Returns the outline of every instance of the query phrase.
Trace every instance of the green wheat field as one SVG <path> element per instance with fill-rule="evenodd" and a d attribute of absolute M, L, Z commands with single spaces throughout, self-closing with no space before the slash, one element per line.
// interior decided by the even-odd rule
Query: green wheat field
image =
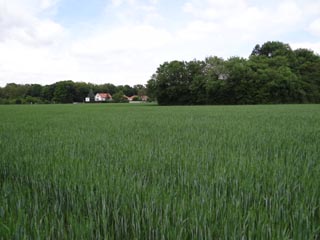
<path fill-rule="evenodd" d="M 156 105 L 122 104 L 76 104 L 72 105 L 48 105 L 0 106 L 0 239 L 320 239 L 320 105 L 211 106 L 160 107 Z"/>

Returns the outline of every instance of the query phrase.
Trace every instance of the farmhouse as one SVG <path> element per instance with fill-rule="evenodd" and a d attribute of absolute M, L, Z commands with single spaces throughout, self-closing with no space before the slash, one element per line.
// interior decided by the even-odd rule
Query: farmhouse
<path fill-rule="evenodd" d="M 95 100 L 95 101 L 99 102 L 104 101 L 112 100 L 112 98 L 111 94 L 107 93 L 97 93 L 94 98 Z"/>
<path fill-rule="evenodd" d="M 130 102 L 136 101 L 137 102 L 142 102 L 140 101 L 144 102 L 148 100 L 148 96 L 142 95 L 143 96 L 134 95 L 130 97 L 126 96 L 123 97 L 125 98 Z"/>
<path fill-rule="evenodd" d="M 125 97 L 128 101 L 132 101 L 136 98 L 140 98 L 136 95 L 130 96 L 131 97 L 124 95 L 124 99 Z"/>

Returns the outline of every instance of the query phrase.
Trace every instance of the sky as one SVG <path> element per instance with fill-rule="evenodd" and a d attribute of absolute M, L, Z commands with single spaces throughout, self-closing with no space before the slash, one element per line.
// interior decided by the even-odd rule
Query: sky
<path fill-rule="evenodd" d="M 316 53 L 320 54 L 320 0 L 159 0 L 0 0 L 0 86 L 4 87 L 7 83 L 28 84 L 50 84 L 63 80 L 72 80 L 76 82 L 89 82 L 97 84 L 110 83 L 117 85 L 126 85 L 145 84 L 162 62 L 175 60 L 188 61 L 195 59 L 202 60 L 210 56 L 217 56 L 226 59 L 233 56 L 248 57 L 256 44 L 262 44 L 268 41 L 279 41 L 290 44 L 293 49 L 300 48 L 312 49 Z"/>

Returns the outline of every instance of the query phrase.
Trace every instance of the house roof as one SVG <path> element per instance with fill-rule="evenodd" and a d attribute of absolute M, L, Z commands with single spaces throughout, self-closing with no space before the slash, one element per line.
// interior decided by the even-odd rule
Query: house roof
<path fill-rule="evenodd" d="M 124 95 L 124 99 L 125 98 L 129 100 L 131 100 L 135 97 L 139 97 L 137 95 L 129 96 L 131 97 Z"/>
<path fill-rule="evenodd" d="M 129 97 L 125 95 L 124 94 L 124 98 L 125 98 L 131 101 L 136 97 L 140 98 L 139 97 L 138 95 L 134 95 L 130 97 Z M 148 98 L 149 97 L 145 95 L 141 95 L 143 96 L 140 96 L 141 100 L 146 101 Z"/>
<path fill-rule="evenodd" d="M 101 98 L 112 98 L 111 94 L 107 93 L 97 93 L 98 96 L 99 94 Z"/>

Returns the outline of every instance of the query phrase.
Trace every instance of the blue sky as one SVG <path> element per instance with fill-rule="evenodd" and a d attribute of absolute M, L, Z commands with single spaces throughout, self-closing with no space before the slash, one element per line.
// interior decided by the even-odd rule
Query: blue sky
<path fill-rule="evenodd" d="M 0 87 L 11 82 L 48 84 L 67 79 L 96 83 L 130 84 L 145 84 L 163 61 L 202 59 L 209 56 L 218 56 L 226 59 L 232 56 L 248 57 L 255 45 L 271 40 L 289 43 L 293 49 L 300 48 L 309 48 L 320 54 L 320 0 L 272 0 L 268 1 L 250 0 L 120 0 L 0 0 Z"/>
<path fill-rule="evenodd" d="M 53 16 L 55 21 L 71 29 L 77 25 L 82 23 L 95 24 L 105 17 L 106 13 L 106 0 L 89 0 L 91 1 L 85 0 L 66 0 L 64 1 L 59 1 L 58 8 L 57 6 L 56 14 Z"/>

